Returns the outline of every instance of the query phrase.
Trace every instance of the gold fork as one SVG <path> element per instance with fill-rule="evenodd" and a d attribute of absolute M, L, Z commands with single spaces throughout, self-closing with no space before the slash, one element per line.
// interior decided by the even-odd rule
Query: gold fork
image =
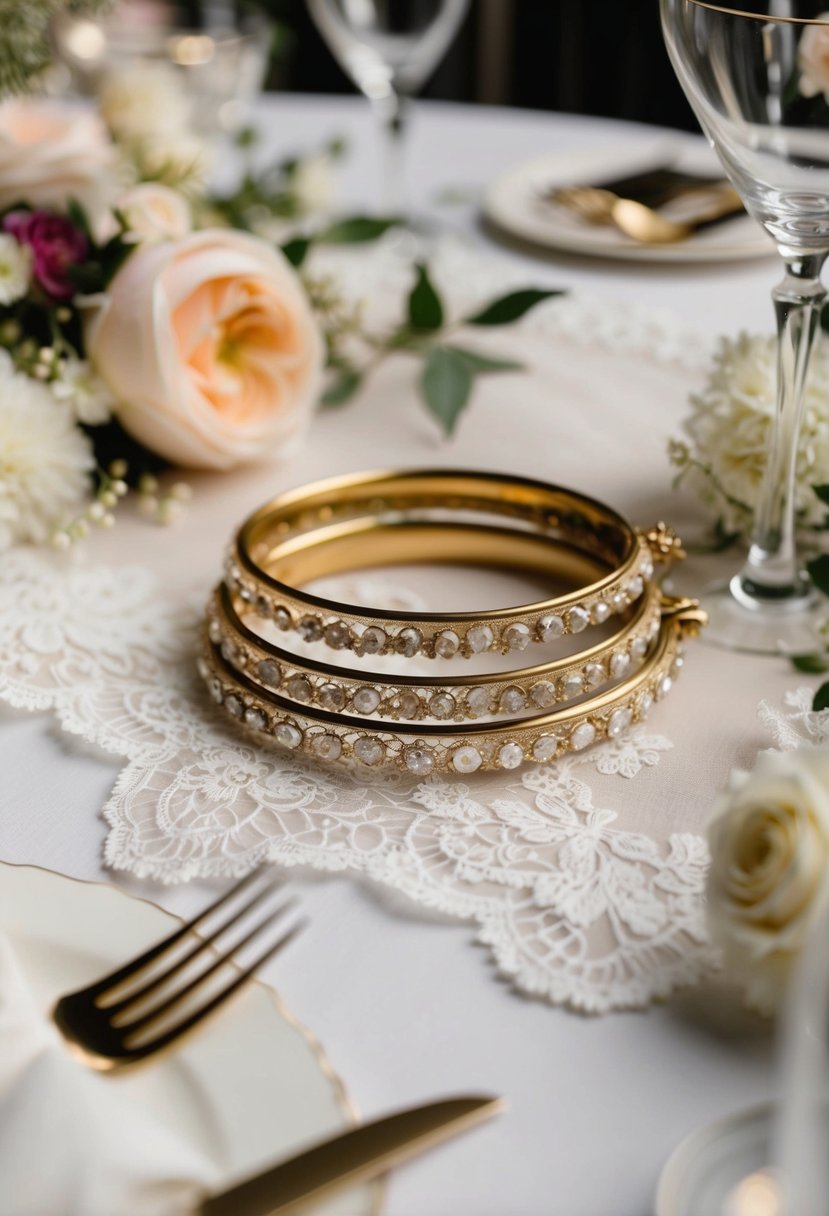
<path fill-rule="evenodd" d="M 669 220 L 657 211 L 635 200 L 621 197 L 608 190 L 594 186 L 561 187 L 551 196 L 553 201 L 571 209 L 591 223 L 612 223 L 628 236 L 642 243 L 669 243 L 681 241 L 691 236 L 698 227 L 742 210 L 743 204 L 738 194 L 729 186 L 718 188 L 713 199 L 710 188 L 700 193 L 713 201 L 690 221 Z"/>
<path fill-rule="evenodd" d="M 233 904 L 239 894 L 262 876 L 256 870 L 166 939 L 88 987 L 60 998 L 53 1011 L 53 1019 L 75 1054 L 97 1070 L 105 1071 L 142 1061 L 175 1044 L 221 1007 L 251 979 L 256 971 L 285 946 L 304 928 L 306 921 L 298 922 L 244 967 L 233 960 L 246 947 L 262 941 L 268 929 L 294 905 L 293 899 L 262 916 L 237 940 L 219 950 L 219 941 L 235 927 L 238 931 L 257 909 L 261 910 L 276 884 L 273 880 L 256 890 L 254 894 L 211 926 L 214 916 L 219 910 Z M 204 936 L 195 932 L 198 926 L 208 927 Z M 208 965 L 196 970 L 205 960 Z"/>

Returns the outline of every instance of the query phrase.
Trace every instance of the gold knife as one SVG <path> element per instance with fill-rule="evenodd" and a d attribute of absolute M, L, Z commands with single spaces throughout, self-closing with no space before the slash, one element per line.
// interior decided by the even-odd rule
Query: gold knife
<path fill-rule="evenodd" d="M 196 1216 L 285 1216 L 351 1186 L 369 1181 L 420 1152 L 501 1112 L 505 1106 L 504 1099 L 484 1096 L 454 1098 L 404 1110 L 362 1125 L 318 1144 L 223 1192 L 209 1197 L 201 1205 Z"/>

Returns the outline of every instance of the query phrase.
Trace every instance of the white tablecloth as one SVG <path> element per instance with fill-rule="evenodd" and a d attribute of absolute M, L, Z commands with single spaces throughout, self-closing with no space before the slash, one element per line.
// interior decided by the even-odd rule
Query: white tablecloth
<path fill-rule="evenodd" d="M 399 1172 L 389 1187 L 388 1216 L 538 1216 L 552 1212 L 575 1216 L 639 1216 L 648 1211 L 659 1166 L 677 1139 L 700 1122 L 767 1095 L 772 1083 L 768 1034 L 738 1012 L 715 1011 L 697 991 L 643 1014 L 617 1014 L 593 1021 L 515 996 L 486 972 L 464 926 L 431 925 L 415 916 L 398 914 L 348 878 L 293 881 L 312 923 L 301 945 L 272 970 L 288 1003 L 320 1036 L 362 1112 L 369 1114 L 451 1090 L 489 1090 L 507 1095 L 512 1109 L 498 1123 Z M 111 878 L 99 862 L 105 829 L 97 813 L 110 789 L 115 768 L 67 741 L 45 717 L 20 717 L 5 709 L 0 714 L 0 859 L 33 863 L 83 878 Z M 425 210 L 441 186 L 481 187 L 501 170 L 524 158 L 627 138 L 651 140 L 652 132 L 599 120 L 425 104 L 415 117 L 409 171 L 415 205 Z M 551 283 L 670 309 L 687 324 L 709 333 L 771 327 L 768 292 L 777 270 L 773 262 L 679 268 L 602 263 L 559 257 L 547 261 L 516 253 L 529 281 Z M 374 144 L 367 114 L 358 101 L 276 100 L 261 111 L 271 143 L 287 154 L 343 132 L 351 146 L 343 173 L 345 206 L 365 206 L 375 180 Z M 204 900 L 204 887 L 163 889 L 118 879 L 175 911 L 189 912 Z M 474 213 L 454 210 L 453 223 L 471 225 Z"/>

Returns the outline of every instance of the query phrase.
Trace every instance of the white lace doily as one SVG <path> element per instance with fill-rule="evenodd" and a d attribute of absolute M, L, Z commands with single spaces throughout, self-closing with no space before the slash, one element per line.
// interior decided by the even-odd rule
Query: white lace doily
<path fill-rule="evenodd" d="M 104 810 L 109 829 L 105 858 L 110 867 L 174 883 L 196 876 L 239 874 L 264 860 L 353 873 L 407 896 L 414 903 L 473 923 L 502 975 L 520 990 L 593 1012 L 640 1006 L 699 976 L 713 964 L 704 929 L 705 825 L 709 806 L 733 763 L 750 764 L 765 739 L 755 720 L 760 696 L 781 694 L 789 671 L 695 647 L 676 690 L 631 736 L 544 767 L 415 783 L 399 774 L 359 779 L 259 747 L 234 730 L 206 697 L 193 667 L 197 612 L 220 568 L 222 543 L 245 513 L 281 487 L 370 465 L 457 464 L 535 475 L 595 493 L 647 526 L 663 515 L 682 526 L 683 504 L 672 504 L 665 443 L 684 410 L 688 378 L 696 374 L 703 345 L 687 338 L 670 319 L 619 303 L 553 300 L 517 327 L 470 335 L 469 342 L 526 358 L 526 373 L 482 379 L 454 444 L 444 442 L 412 400 L 412 362 L 392 360 L 354 405 L 323 415 L 290 469 L 249 471 L 198 482 L 193 507 L 181 526 L 165 533 L 126 517 L 111 534 L 98 533 L 88 565 L 22 549 L 3 556 L 0 566 L 0 699 L 25 710 L 53 710 L 61 728 L 122 759 L 123 767 Z M 513 270 L 482 271 L 468 249 L 443 257 L 438 278 L 461 284 L 470 304 L 516 284 Z M 373 291 L 394 278 L 379 253 L 377 262 L 363 255 L 349 263 L 353 292 Z"/>

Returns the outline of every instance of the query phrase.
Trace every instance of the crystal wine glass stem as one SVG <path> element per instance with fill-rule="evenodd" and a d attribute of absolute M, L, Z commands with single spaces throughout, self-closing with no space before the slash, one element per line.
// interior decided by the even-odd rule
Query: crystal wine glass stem
<path fill-rule="evenodd" d="M 409 99 L 390 85 L 384 96 L 371 98 L 381 135 L 382 177 L 381 206 L 385 215 L 401 217 L 407 215 L 408 203 L 405 179 L 404 147 L 408 121 Z"/>
<path fill-rule="evenodd" d="M 799 436 L 803 411 L 804 389 L 810 356 L 819 324 L 821 308 L 826 295 L 819 278 L 826 253 L 785 258 L 786 274 L 772 294 L 778 326 L 778 365 L 776 414 L 771 431 L 766 466 L 755 518 L 749 555 L 743 568 L 732 583 L 732 592 L 741 603 L 754 608 L 799 601 L 809 592 L 798 564 L 794 528 L 795 519 L 794 504 Z"/>

